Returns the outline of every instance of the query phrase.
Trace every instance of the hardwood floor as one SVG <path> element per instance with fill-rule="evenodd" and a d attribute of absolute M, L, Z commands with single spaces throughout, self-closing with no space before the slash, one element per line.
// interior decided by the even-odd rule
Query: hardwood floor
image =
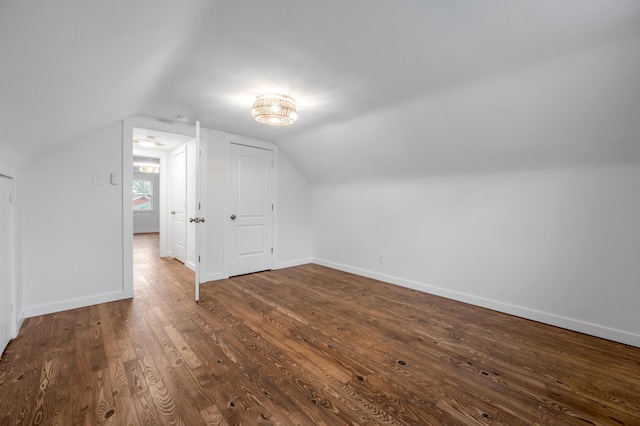
<path fill-rule="evenodd" d="M 193 302 L 193 274 L 177 261 L 157 258 L 157 233 L 135 236 L 135 299 L 106 304 L 26 319 L 18 338 L 10 343 L 0 362 L 0 426 L 17 424 L 70 425 L 237 425 L 299 424 L 352 425 L 377 424 L 409 425 L 506 424 L 640 425 L 640 349 L 548 326 L 314 265 L 248 275 L 201 285 L 201 302 Z"/>

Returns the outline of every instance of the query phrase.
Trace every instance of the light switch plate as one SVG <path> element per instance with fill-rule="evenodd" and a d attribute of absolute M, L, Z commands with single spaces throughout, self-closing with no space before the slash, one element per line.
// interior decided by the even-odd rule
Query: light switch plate
<path fill-rule="evenodd" d="M 102 175 L 97 173 L 93 173 L 92 177 L 94 186 L 95 185 L 102 185 L 103 183 L 103 177 Z"/>
<path fill-rule="evenodd" d="M 117 185 L 119 183 L 118 180 L 118 174 L 116 173 L 111 173 L 110 176 L 110 181 L 112 185 Z"/>

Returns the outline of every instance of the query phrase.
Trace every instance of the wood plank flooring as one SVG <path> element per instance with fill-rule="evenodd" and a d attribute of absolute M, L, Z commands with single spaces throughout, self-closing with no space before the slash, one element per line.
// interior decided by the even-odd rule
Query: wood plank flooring
<path fill-rule="evenodd" d="M 135 298 L 127 300 L 26 319 L 18 338 L 10 343 L 0 362 L 0 426 L 9 425 L 376 425 L 467 425 L 471 424 L 544 425 L 640 425 L 640 349 L 548 326 L 314 265 L 248 275 L 202 285 L 200 303 L 193 302 L 193 274 L 177 261 L 158 258 L 156 233 L 135 236 Z"/>

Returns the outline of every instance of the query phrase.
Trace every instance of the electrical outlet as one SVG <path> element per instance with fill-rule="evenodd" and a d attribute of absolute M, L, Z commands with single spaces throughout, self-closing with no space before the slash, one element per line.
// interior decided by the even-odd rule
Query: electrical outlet
<path fill-rule="evenodd" d="M 378 262 L 380 263 L 384 263 L 384 256 L 383 254 L 379 254 L 378 257 Z"/>

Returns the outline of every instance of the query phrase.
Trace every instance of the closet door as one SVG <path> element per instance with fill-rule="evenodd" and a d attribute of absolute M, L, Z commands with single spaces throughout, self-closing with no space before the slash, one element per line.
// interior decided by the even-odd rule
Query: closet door
<path fill-rule="evenodd" d="M 228 199 L 228 205 L 229 215 L 226 226 L 227 239 L 227 271 L 229 276 L 233 276 L 272 269 L 273 259 L 272 231 L 273 225 L 273 178 L 274 160 L 272 151 L 266 149 L 234 143 L 230 143 L 228 153 L 229 176 L 228 181 L 229 188 Z"/>

